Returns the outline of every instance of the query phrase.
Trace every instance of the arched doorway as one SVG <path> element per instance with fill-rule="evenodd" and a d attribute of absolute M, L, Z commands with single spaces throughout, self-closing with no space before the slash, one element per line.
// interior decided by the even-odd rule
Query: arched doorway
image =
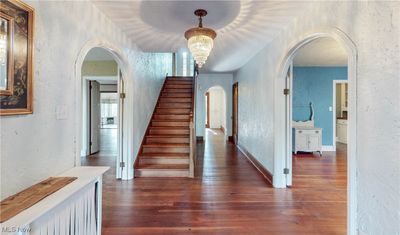
<path fill-rule="evenodd" d="M 128 73 L 126 61 L 118 49 L 108 42 L 101 40 L 95 40 L 87 43 L 83 48 L 78 56 L 75 66 L 75 78 L 76 76 L 75 95 L 76 102 L 75 109 L 75 121 L 76 125 L 75 138 L 75 148 L 76 155 L 75 166 L 81 165 L 82 156 L 86 156 L 96 152 L 96 146 L 92 149 L 94 137 L 92 130 L 100 130 L 105 126 L 115 128 L 111 144 L 114 149 L 114 157 L 112 166 L 115 170 L 116 178 L 121 179 L 132 179 L 133 171 L 129 166 L 132 161 L 128 155 L 129 142 L 126 137 L 128 134 L 123 132 L 128 127 L 126 107 L 129 100 L 125 99 L 129 92 L 127 88 L 127 82 L 124 78 L 128 77 Z M 96 66 L 92 64 L 85 68 L 85 61 L 88 61 L 88 57 L 92 57 L 92 61 L 104 61 L 104 56 L 108 58 L 105 61 L 114 61 L 115 65 L 111 70 L 109 65 L 105 66 Z M 90 107 L 91 103 L 89 99 L 94 98 L 100 100 L 101 92 L 106 94 L 104 100 L 114 104 L 103 105 L 99 102 L 98 107 Z M 105 117 L 101 118 L 101 106 L 115 106 L 102 113 L 111 117 Z M 95 119 L 89 115 L 90 111 L 95 111 L 98 118 Z M 95 76 L 88 75 L 87 70 L 93 72 Z M 94 89 L 91 95 L 90 91 L 90 84 Z M 112 75 L 106 72 L 113 71 Z M 108 90 L 112 85 L 111 92 Z M 102 138 L 99 133 L 98 138 Z M 106 73 L 106 75 L 102 75 L 101 73 Z M 106 86 L 101 88 L 102 84 Z M 110 93 L 116 93 L 111 96 Z M 89 123 L 95 120 L 95 123 Z M 103 89 L 103 92 L 99 89 Z"/>
<path fill-rule="evenodd" d="M 348 125 L 347 166 L 347 225 L 349 234 L 354 234 L 356 230 L 356 140 L 356 74 L 357 52 L 356 48 L 352 41 L 342 32 L 336 29 L 322 29 L 319 32 L 307 35 L 301 41 L 294 43 L 285 56 L 276 81 L 275 82 L 275 95 L 274 114 L 275 124 L 274 173 L 274 186 L 282 188 L 292 185 L 292 108 L 291 110 L 292 99 L 291 92 L 293 68 L 293 60 L 300 48 L 315 40 L 322 38 L 329 38 L 333 39 L 343 47 L 347 53 L 348 57 L 347 75 L 348 79 Z"/>

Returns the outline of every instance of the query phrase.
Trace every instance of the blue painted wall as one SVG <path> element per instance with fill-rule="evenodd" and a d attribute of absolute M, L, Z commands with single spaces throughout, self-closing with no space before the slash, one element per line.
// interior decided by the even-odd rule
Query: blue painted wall
<path fill-rule="evenodd" d="M 333 105 L 333 80 L 347 80 L 347 67 L 294 67 L 293 72 L 293 120 L 308 120 L 310 116 L 309 102 L 312 102 L 314 107 L 314 112 L 315 126 L 323 129 L 322 144 L 325 145 L 333 145 L 333 116 L 332 112 L 335 112 L 335 108 L 333 107 L 333 111 L 329 111 L 329 107 Z"/>

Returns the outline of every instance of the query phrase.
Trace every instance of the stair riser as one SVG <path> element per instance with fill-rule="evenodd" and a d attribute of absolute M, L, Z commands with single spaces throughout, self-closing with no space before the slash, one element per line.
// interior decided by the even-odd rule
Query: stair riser
<path fill-rule="evenodd" d="M 179 80 L 167 79 L 166 82 L 166 84 L 174 84 L 178 83 L 179 84 L 192 84 L 193 80 L 194 79 L 184 80 Z"/>
<path fill-rule="evenodd" d="M 191 110 L 189 109 L 181 109 L 165 108 L 157 108 L 156 110 L 156 114 L 189 114 Z"/>
<path fill-rule="evenodd" d="M 192 97 L 192 93 L 162 93 L 161 96 L 161 98 L 167 97 L 171 97 L 178 98 L 176 97 L 183 98 L 190 98 Z"/>
<path fill-rule="evenodd" d="M 135 177 L 188 177 L 188 170 L 161 170 L 163 171 L 155 170 L 148 170 L 136 169 L 135 172 Z"/>
<path fill-rule="evenodd" d="M 189 115 L 182 115 L 166 114 L 156 114 L 155 116 L 154 114 L 154 119 L 152 120 L 189 120 Z"/>
<path fill-rule="evenodd" d="M 184 85 L 186 84 L 166 84 L 165 88 L 174 89 L 192 89 L 192 84 Z"/>
<path fill-rule="evenodd" d="M 179 130 L 160 129 L 150 129 L 150 134 L 155 135 L 166 135 L 170 134 L 185 135 L 190 134 L 190 133 L 189 129 Z"/>
<path fill-rule="evenodd" d="M 169 158 L 141 158 L 140 160 L 140 164 L 189 164 L 189 158 L 171 158 L 167 157 Z"/>
<path fill-rule="evenodd" d="M 158 107 L 167 108 L 191 108 L 191 103 L 160 103 L 159 102 Z"/>
<path fill-rule="evenodd" d="M 188 103 L 192 102 L 192 99 L 190 98 L 170 98 L 162 97 L 160 100 L 160 102 L 166 103 L 170 102 L 175 103 Z"/>
<path fill-rule="evenodd" d="M 143 153 L 189 153 L 190 149 L 189 147 L 143 147 Z"/>
<path fill-rule="evenodd" d="M 193 80 L 193 78 L 192 77 L 188 77 L 186 78 L 167 78 L 167 82 L 173 81 L 177 81 L 192 82 Z"/>
<path fill-rule="evenodd" d="M 155 127 L 187 127 L 189 126 L 189 122 L 181 121 L 183 122 L 177 122 L 161 121 L 152 121 L 152 126 Z"/>
<path fill-rule="evenodd" d="M 171 93 L 191 93 L 192 91 L 192 89 L 176 89 L 164 88 L 162 92 Z"/>
<path fill-rule="evenodd" d="M 146 142 L 147 144 L 160 143 L 188 143 L 190 142 L 189 138 L 181 137 L 170 137 L 166 138 L 162 137 L 146 137 Z"/>

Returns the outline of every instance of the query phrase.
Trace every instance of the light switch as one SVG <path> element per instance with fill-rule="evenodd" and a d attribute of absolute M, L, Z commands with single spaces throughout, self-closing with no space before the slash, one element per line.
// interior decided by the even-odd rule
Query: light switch
<path fill-rule="evenodd" d="M 329 111 L 332 112 L 333 110 L 332 106 L 329 106 Z"/>
<path fill-rule="evenodd" d="M 57 105 L 56 108 L 56 119 L 59 120 L 64 120 L 68 118 L 68 113 L 67 106 L 65 105 Z"/>

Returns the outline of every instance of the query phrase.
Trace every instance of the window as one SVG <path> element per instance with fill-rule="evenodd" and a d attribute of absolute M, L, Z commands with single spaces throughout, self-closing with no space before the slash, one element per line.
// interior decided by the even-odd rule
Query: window
<path fill-rule="evenodd" d="M 188 75 L 187 72 L 188 72 L 187 69 L 187 64 L 188 60 L 187 56 L 187 52 L 183 52 L 182 55 L 182 72 L 183 76 L 187 76 Z"/>

